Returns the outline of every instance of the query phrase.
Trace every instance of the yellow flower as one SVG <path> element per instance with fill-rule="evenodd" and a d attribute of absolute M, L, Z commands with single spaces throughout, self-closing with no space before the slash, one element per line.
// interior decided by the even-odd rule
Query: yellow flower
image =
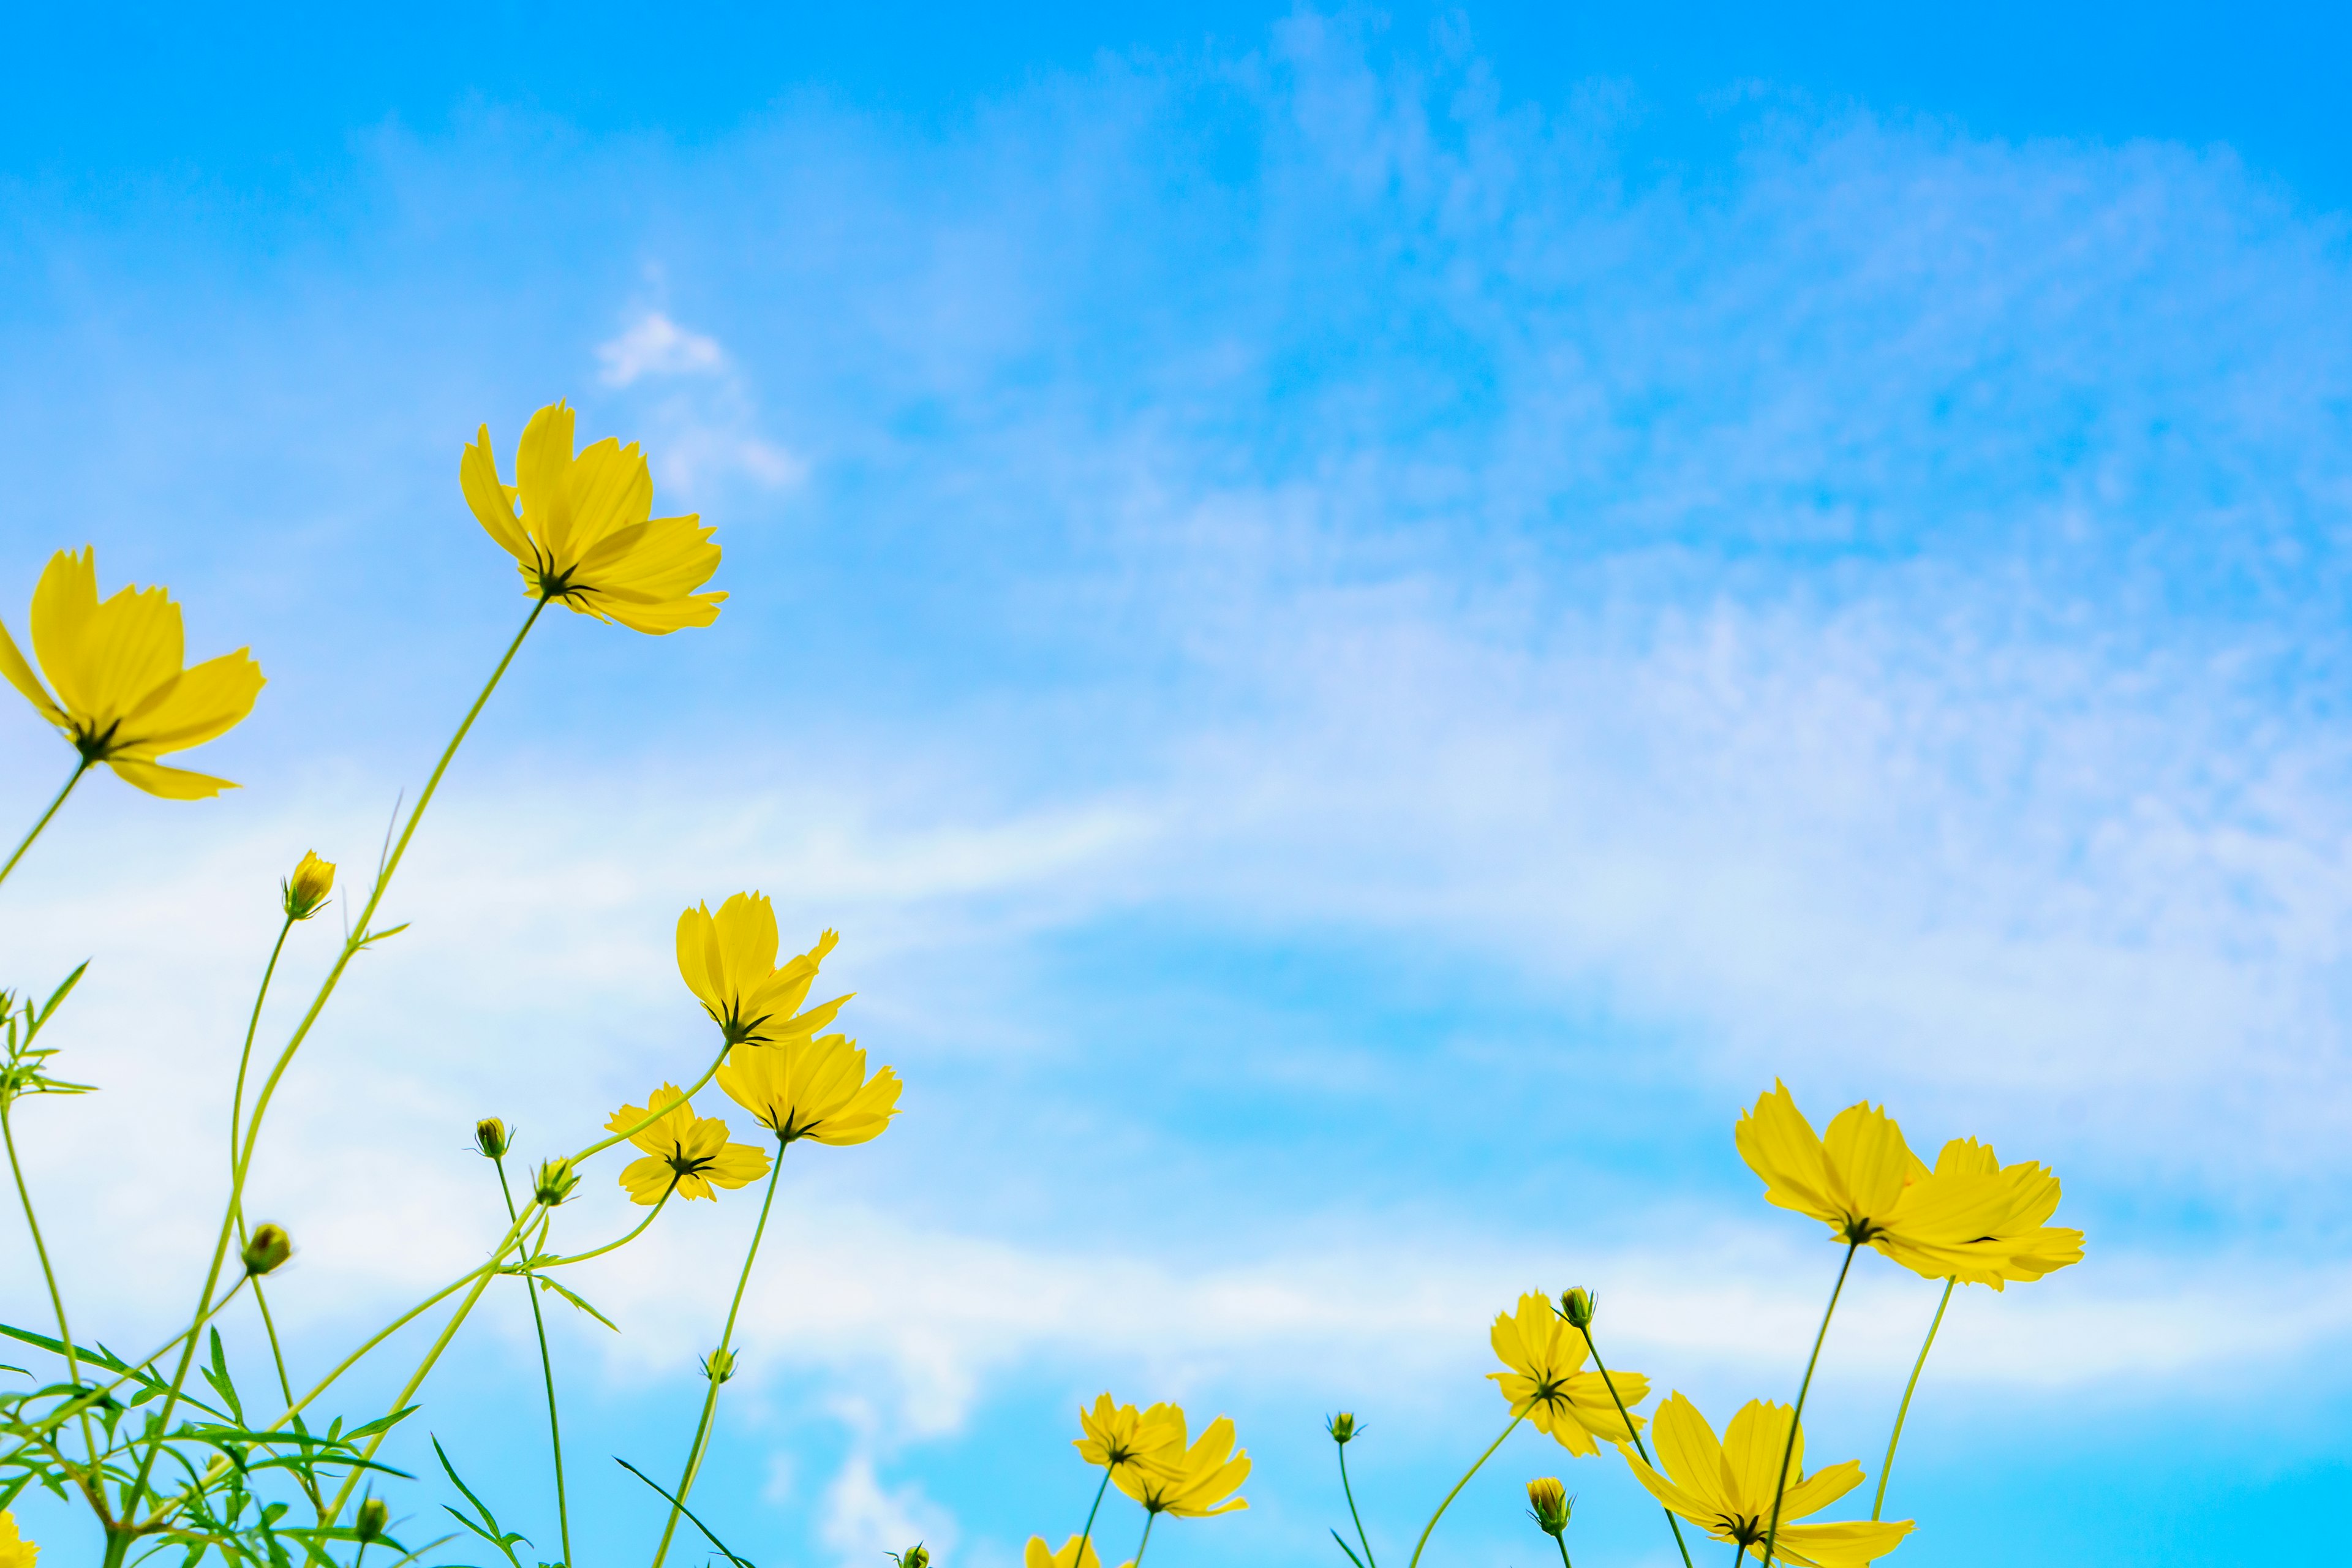
<path fill-rule="evenodd" d="M 607 1121 L 606 1131 L 617 1132 L 635 1126 L 658 1111 L 659 1118 L 631 1135 L 629 1142 L 647 1155 L 627 1165 L 618 1179 L 635 1204 L 654 1205 L 674 1185 L 682 1198 L 715 1198 L 714 1186 L 735 1190 L 769 1173 L 769 1157 L 759 1148 L 728 1142 L 729 1130 L 723 1119 L 696 1117 L 688 1101 L 675 1086 L 666 1083 L 651 1094 L 646 1107 L 625 1105 Z"/>
<path fill-rule="evenodd" d="M 2006 1279 L 2030 1280 L 2082 1258 L 2081 1231 L 2046 1226 L 2059 1202 L 2060 1184 L 2045 1167 L 2030 1162 L 2001 1167 L 1990 1148 L 1965 1139 L 1947 1143 L 1933 1172 L 1910 1152 L 1898 1124 L 1876 1108 L 1862 1102 L 1841 1111 L 1817 1137 L 1783 1084 L 1777 1083 L 1737 1125 L 1736 1140 L 1742 1156 L 1766 1184 L 1768 1202 L 1823 1221 L 1842 1241 L 1867 1244 L 1923 1276 L 2002 1287 Z"/>
<path fill-rule="evenodd" d="M 638 447 L 606 437 L 574 455 L 574 412 L 560 401 L 539 410 L 526 425 L 516 453 L 517 486 L 501 483 L 486 424 L 461 458 L 461 485 L 469 505 L 492 539 L 517 559 L 530 595 L 562 601 L 573 610 L 655 636 L 714 622 L 725 592 L 695 593 L 717 571 L 721 552 L 696 515 L 652 519 L 652 485 L 646 459 Z"/>
<path fill-rule="evenodd" d="M 1152 1514 L 1165 1513 L 1181 1518 L 1206 1517 L 1248 1508 L 1246 1500 L 1231 1495 L 1247 1479 L 1252 1467 L 1245 1451 L 1236 1449 L 1234 1423 L 1220 1415 L 1186 1448 L 1186 1416 L 1180 1406 L 1158 1403 L 1141 1414 L 1144 1427 L 1173 1426 L 1176 1447 L 1164 1468 L 1148 1469 L 1139 1465 L 1110 1472 L 1114 1483 Z"/>
<path fill-rule="evenodd" d="M 1033 1536 L 1028 1542 L 1024 1554 L 1024 1568 L 1100 1568 L 1100 1560 L 1092 1540 L 1073 1534 L 1059 1551 L 1049 1551 L 1044 1537 Z M 1131 1562 L 1121 1568 L 1134 1568 Z"/>
<path fill-rule="evenodd" d="M 894 1115 L 902 1086 L 891 1068 L 885 1066 L 867 1078 L 865 1053 L 844 1036 L 837 1034 L 771 1045 L 747 1043 L 734 1047 L 715 1076 L 719 1088 L 787 1143 L 805 1137 L 834 1145 L 862 1143 L 880 1135 Z"/>
<path fill-rule="evenodd" d="M 35 1543 L 22 1539 L 11 1512 L 0 1510 L 0 1568 L 35 1568 L 38 1549 Z"/>
<path fill-rule="evenodd" d="M 1771 1520 L 1781 1457 L 1791 1437 L 1790 1407 L 1752 1400 L 1733 1417 L 1720 1444 L 1711 1426 L 1688 1400 L 1676 1392 L 1658 1408 L 1652 1436 L 1669 1480 L 1629 1450 L 1621 1449 L 1641 1483 L 1667 1509 L 1760 1559 Z M 1803 1444 L 1800 1428 L 1790 1455 L 1772 1558 L 1796 1568 L 1858 1568 L 1887 1554 L 1915 1528 L 1912 1521 L 1794 1523 L 1845 1494 L 1864 1479 L 1859 1462 L 1849 1460 L 1808 1476 L 1802 1473 Z"/>
<path fill-rule="evenodd" d="M 823 961 L 838 942 L 837 933 L 825 930 L 814 948 L 778 968 L 779 936 L 772 904 L 764 895 L 754 892 L 730 895 L 714 916 L 703 903 L 681 912 L 675 937 L 681 976 L 732 1045 L 749 1041 L 771 1045 L 810 1037 L 833 1019 L 850 997 L 846 994 L 797 1015 Z"/>
<path fill-rule="evenodd" d="M 1490 1374 L 1512 1408 L 1573 1453 L 1589 1457 L 1599 1452 L 1595 1437 L 1616 1443 L 1628 1442 L 1643 1419 L 1634 1415 L 1631 1427 L 1618 1411 L 1617 1398 L 1621 1396 L 1628 1411 L 1648 1395 L 1649 1383 L 1643 1373 L 1618 1370 L 1605 1378 L 1597 1371 L 1581 1371 L 1589 1349 L 1582 1334 L 1557 1315 L 1544 1294 L 1531 1291 L 1521 1295 L 1515 1312 L 1499 1313 L 1490 1331 L 1490 1344 L 1508 1371 Z"/>
<path fill-rule="evenodd" d="M 324 861 L 312 851 L 307 851 L 292 875 L 281 884 L 281 905 L 289 920 L 309 920 L 323 906 L 332 889 L 336 868 L 334 863 Z"/>
<path fill-rule="evenodd" d="M 1556 1536 L 1562 1533 L 1570 1521 L 1572 1500 L 1569 1497 L 1562 1483 L 1557 1478 L 1541 1478 L 1528 1481 L 1527 1489 L 1531 1516 L 1544 1532 Z"/>
<path fill-rule="evenodd" d="M 1091 1411 L 1082 1406 L 1079 1413 L 1083 1436 L 1074 1442 L 1086 1463 L 1105 1467 L 1116 1478 L 1123 1472 L 1139 1468 L 1162 1474 L 1181 1458 L 1186 1435 L 1180 1411 L 1171 1419 L 1171 1405 L 1154 1405 L 1150 1420 L 1133 1405 L 1115 1405 L 1108 1392 L 1099 1394 Z"/>
<path fill-rule="evenodd" d="M 45 688 L 5 626 L 0 625 L 0 672 L 51 722 L 64 732 L 89 763 L 104 763 L 126 782 L 152 795 L 173 799 L 204 799 L 237 786 L 229 780 L 158 764 L 156 757 L 194 747 L 224 733 L 248 714 L 265 679 L 245 648 L 184 669 L 184 645 L 181 609 L 162 587 L 121 590 L 102 603 L 98 599 L 92 548 L 75 554 L 60 551 L 51 558 L 36 588 L 28 616 L 32 645 L 55 697 Z"/>

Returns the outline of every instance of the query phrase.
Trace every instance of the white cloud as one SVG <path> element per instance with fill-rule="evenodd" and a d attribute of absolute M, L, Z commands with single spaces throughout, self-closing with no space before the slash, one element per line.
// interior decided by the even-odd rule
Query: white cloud
<path fill-rule="evenodd" d="M 872 1456 L 862 1450 L 852 1453 L 827 1488 L 820 1537 L 845 1568 L 869 1568 L 887 1552 L 900 1552 L 919 1543 L 924 1544 L 935 1559 L 952 1558 L 959 1538 L 952 1515 L 926 1498 L 919 1484 L 908 1483 L 889 1489 L 881 1482 Z"/>
<path fill-rule="evenodd" d="M 807 460 L 759 432 L 757 411 L 745 377 L 715 338 L 680 326 L 662 310 L 646 310 L 618 334 L 596 347 L 604 385 L 625 390 L 646 380 L 688 384 L 668 389 L 651 408 L 657 437 L 652 441 L 656 478 L 690 495 L 720 480 L 738 477 L 763 489 L 782 489 L 798 484 L 807 476 Z"/>
<path fill-rule="evenodd" d="M 595 353 L 603 367 L 599 377 L 608 387 L 625 388 L 645 376 L 706 376 L 719 374 L 727 365 L 727 358 L 716 339 L 682 328 L 660 310 L 647 310 L 614 338 L 599 345 Z"/>

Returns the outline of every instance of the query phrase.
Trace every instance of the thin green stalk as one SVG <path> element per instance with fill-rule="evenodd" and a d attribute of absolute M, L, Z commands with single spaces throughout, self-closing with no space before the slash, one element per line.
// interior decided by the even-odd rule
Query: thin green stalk
<path fill-rule="evenodd" d="M 1956 1278 L 1948 1279 L 1933 1320 L 1902 1399 L 1882 1468 L 1871 1518 L 1874 1522 L 1880 1519 L 1891 1468 L 1907 1414 L 1907 1409 L 1943 1317 L 1958 1281 Z"/>
<path fill-rule="evenodd" d="M 1102 1481 L 1098 1486 L 1097 1496 L 1091 1506 L 1079 1539 L 1079 1546 L 1073 1558 L 1074 1568 L 1083 1568 L 1087 1542 L 1090 1539 L 1092 1528 L 1110 1481 L 1110 1467 L 1107 1465 Z"/>
<path fill-rule="evenodd" d="M 1509 1424 L 1448 1492 L 1424 1528 L 1409 1562 L 1408 1568 L 1414 1568 L 1436 1524 L 1454 1499 L 1485 1463 L 1526 1417 L 1527 1412 L 1523 1409 L 1516 1414 Z"/>
<path fill-rule="evenodd" d="M 1561 1556 L 1564 1568 L 1573 1568 L 1565 1548 L 1563 1533 L 1553 1536 Z"/>
<path fill-rule="evenodd" d="M 533 1318 L 547 1394 L 555 1487 L 559 1508 L 559 1524 L 562 1546 L 562 1562 L 568 1567 L 574 1563 L 568 1525 L 568 1509 L 555 1385 L 539 1290 L 528 1273 L 521 1277 Z M 493 1156 L 493 1163 L 510 1219 L 520 1220 L 504 1173 L 502 1157 Z"/>
<path fill-rule="evenodd" d="M 452 1315 L 442 1331 L 408 1381 L 389 1405 L 390 1412 L 396 1413 L 407 1408 L 412 1399 L 450 1342 L 495 1274 L 485 1272 Z M 328 1523 L 340 1517 L 341 1510 L 365 1473 L 355 1466 L 331 1502 L 327 1515 Z M 388 1428 L 374 1434 L 362 1452 L 362 1459 L 371 1459 L 389 1433 Z"/>
<path fill-rule="evenodd" d="M 0 1100 L 0 1142 L 4 1142 L 11 1173 L 52 1306 L 70 1383 L 79 1385 L 79 1361 L 62 1296 L 38 1222 L 14 1141 L 10 1103 Z M 79 1411 L 79 1422 L 92 1468 L 98 1468 L 99 1451 L 86 1406 Z M 99 1489 L 101 1518 L 112 1523 L 103 1505 L 102 1483 Z"/>
<path fill-rule="evenodd" d="M 719 1390 L 730 1368 L 728 1362 L 732 1332 L 780 1181 L 782 1157 L 790 1143 L 780 1141 L 760 1215 L 728 1314 L 718 1350 L 708 1368 L 709 1387 L 668 1519 L 651 1568 L 661 1568 L 681 1512 L 691 1489 L 714 1417 Z"/>
<path fill-rule="evenodd" d="M 1651 1463 L 1651 1458 L 1633 1421 L 1631 1415 L 1601 1359 L 1588 1326 L 1579 1324 L 1579 1331 L 1584 1339 L 1594 1362 L 1631 1436 L 1637 1453 L 1647 1463 Z M 1679 1530 L 1679 1522 L 1672 1511 L 1662 1508 L 1672 1531 L 1685 1568 L 1692 1568 L 1692 1562 L 1687 1546 Z"/>
<path fill-rule="evenodd" d="M 1158 1516 L 1158 1510 L 1147 1510 L 1147 1521 L 1136 1555 L 1127 1568 L 1140 1568 L 1140 1564 L 1148 1545 L 1152 1528 Z M 1084 1568 L 1081 1563 L 1077 1568 Z"/>
<path fill-rule="evenodd" d="M 276 1088 L 322 1012 L 352 959 L 373 940 L 370 923 L 398 868 L 415 832 L 457 751 L 548 603 L 543 597 L 537 601 L 439 758 L 395 842 L 378 869 L 372 890 L 338 958 L 270 1073 L 257 1100 L 232 1176 L 232 1191 L 194 1319 L 204 1318 L 226 1262 L 260 1127 Z M 194 1339 L 192 1335 L 166 1394 L 163 1406 L 130 1496 L 142 1496 L 170 1427 L 170 1420 L 194 1359 Z"/>
<path fill-rule="evenodd" d="M 0 882 L 4 882 L 39 835 L 56 815 L 79 781 L 95 764 L 89 757 L 81 757 L 69 778 L 0 870 Z"/>
<path fill-rule="evenodd" d="M 239 1135 L 243 1115 L 244 1093 L 257 1027 L 278 963 L 282 954 L 294 921 L 290 913 L 284 918 L 265 969 L 249 1018 L 235 1084 L 228 1150 L 233 1187 L 239 1172 Z"/>
<path fill-rule="evenodd" d="M 1778 1476 L 1773 1508 L 1766 1537 L 1761 1568 L 1769 1568 L 1777 1542 L 1777 1529 L 1789 1481 L 1788 1470 L 1793 1452 L 1809 1389 L 1835 1307 L 1855 1255 L 1862 1242 L 1858 1237 L 1849 1241 L 1849 1248 L 1843 1262 L 1811 1354 L 1792 1414 Z"/>
<path fill-rule="evenodd" d="M 1337 1444 L 1339 1467 L 1345 1497 L 1359 1534 L 1360 1543 L 1363 1546 L 1366 1568 L 1377 1568 L 1368 1537 L 1353 1498 L 1345 1459 L 1345 1444 Z"/>

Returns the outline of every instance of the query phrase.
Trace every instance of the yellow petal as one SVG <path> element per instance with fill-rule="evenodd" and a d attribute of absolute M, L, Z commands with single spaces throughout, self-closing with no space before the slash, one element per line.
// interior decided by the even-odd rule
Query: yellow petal
<path fill-rule="evenodd" d="M 170 767 L 130 758 L 110 758 L 107 764 L 123 781 L 146 793 L 166 799 L 189 800 L 210 798 L 226 790 L 242 787 L 234 782 L 194 771 Z"/>
<path fill-rule="evenodd" d="M 471 510 L 494 542 L 528 568 L 535 563 L 535 554 L 529 538 L 514 510 L 513 503 L 497 471 L 495 454 L 486 423 L 480 428 L 477 441 L 467 446 L 460 461 L 461 489 Z"/>
<path fill-rule="evenodd" d="M 0 624 L 0 673 L 26 698 L 46 719 L 61 728 L 70 728 L 67 715 L 49 696 L 4 624 Z"/>

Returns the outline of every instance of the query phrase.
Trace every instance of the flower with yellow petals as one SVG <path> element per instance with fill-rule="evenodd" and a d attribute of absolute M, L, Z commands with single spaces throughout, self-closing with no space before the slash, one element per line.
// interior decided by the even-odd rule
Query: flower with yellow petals
<path fill-rule="evenodd" d="M 291 921 L 308 921 L 323 907 L 333 887 L 336 866 L 320 858 L 314 851 L 307 851 L 291 876 L 281 883 L 281 903 L 286 917 Z"/>
<path fill-rule="evenodd" d="M 35 1543 L 22 1539 L 11 1512 L 0 1510 L 0 1568 L 36 1568 L 38 1548 Z"/>
<path fill-rule="evenodd" d="M 159 764 L 156 758 L 215 739 L 248 715 L 265 679 L 246 648 L 185 668 L 182 611 L 163 588 L 123 589 L 102 603 L 98 596 L 92 548 L 53 555 L 36 587 L 28 618 L 32 646 L 49 685 L 46 689 L 4 625 L 0 626 L 0 673 L 72 742 L 89 766 L 103 762 L 126 782 L 149 794 L 170 799 L 204 799 L 237 785 L 223 778 Z"/>
<path fill-rule="evenodd" d="M 1028 1542 L 1024 1559 L 1024 1568 L 1100 1568 L 1100 1559 L 1091 1540 L 1072 1534 L 1059 1551 L 1049 1551 L 1044 1537 L 1033 1536 Z M 1122 1564 L 1122 1568 L 1134 1568 L 1131 1563 Z"/>
<path fill-rule="evenodd" d="M 720 1089 L 787 1143 L 804 1138 L 834 1145 L 862 1143 L 880 1135 L 895 1114 L 902 1084 L 887 1065 L 867 1077 L 865 1053 L 845 1037 L 836 1034 L 775 1044 L 747 1043 L 735 1047 L 715 1075 Z"/>
<path fill-rule="evenodd" d="M 725 592 L 695 592 L 716 572 L 722 553 L 697 516 L 652 518 L 653 489 L 646 460 L 635 443 L 625 447 L 610 437 L 574 454 L 574 412 L 560 401 L 539 410 L 527 423 L 517 449 L 515 487 L 502 484 L 486 425 L 461 458 L 460 482 L 470 509 L 495 542 L 515 557 L 531 595 L 564 603 L 570 609 L 654 636 L 714 622 Z"/>
<path fill-rule="evenodd" d="M 609 1119 L 606 1131 L 617 1132 L 631 1129 L 629 1142 L 646 1154 L 623 1170 L 618 1180 L 636 1204 L 653 1205 L 673 1188 L 684 1198 L 715 1198 L 714 1186 L 735 1190 L 767 1174 L 770 1167 L 767 1153 L 754 1146 L 729 1142 L 729 1130 L 723 1119 L 696 1117 L 688 1100 L 675 1086 L 666 1083 L 652 1093 L 646 1107 L 625 1105 Z M 640 1128 L 650 1115 L 658 1119 Z"/>
<path fill-rule="evenodd" d="M 1186 1436 L 1181 1414 L 1166 1405 L 1153 1405 L 1151 1420 L 1132 1405 L 1115 1405 L 1108 1392 L 1099 1394 L 1092 1409 L 1079 1408 L 1082 1437 L 1073 1441 L 1086 1463 L 1105 1468 L 1115 1479 L 1125 1471 L 1136 1469 L 1164 1472 L 1181 1457 Z"/>
<path fill-rule="evenodd" d="M 2059 1181 L 2043 1166 L 2027 1162 L 2001 1167 L 1990 1148 L 1967 1139 L 1948 1143 L 1932 1171 L 1909 1150 L 1897 1122 L 1864 1102 L 1843 1110 L 1818 1137 L 1780 1083 L 1738 1122 L 1735 1138 L 1743 1158 L 1766 1184 L 1768 1202 L 1820 1219 L 1848 1244 L 1866 1244 L 1925 1277 L 1990 1284 L 1998 1290 L 2009 1279 L 2030 1280 L 2082 1258 L 2082 1232 L 2046 1225 L 2060 1201 Z"/>
<path fill-rule="evenodd" d="M 1792 1432 L 1790 1407 L 1759 1400 L 1749 1402 L 1733 1417 L 1721 1441 L 1692 1403 L 1677 1392 L 1658 1407 L 1652 1433 L 1664 1476 L 1628 1450 L 1622 1450 L 1638 1479 L 1668 1510 L 1762 1559 L 1784 1450 L 1789 1454 L 1772 1559 L 1794 1568 L 1861 1568 L 1895 1550 L 1914 1528 L 1912 1521 L 1791 1523 L 1825 1507 L 1863 1481 L 1863 1468 L 1853 1459 L 1805 1476 L 1801 1429 Z"/>
<path fill-rule="evenodd" d="M 1235 1429 L 1231 1420 L 1222 1415 L 1212 1422 L 1198 1439 L 1186 1447 L 1187 1418 L 1180 1406 L 1158 1403 L 1141 1414 L 1144 1427 L 1173 1426 L 1176 1449 L 1163 1467 L 1150 1469 L 1139 1466 L 1112 1471 L 1111 1479 L 1153 1516 L 1164 1513 L 1180 1518 L 1207 1517 L 1248 1508 L 1246 1500 L 1231 1496 L 1248 1477 L 1252 1466 L 1245 1451 L 1235 1448 Z"/>
<path fill-rule="evenodd" d="M 772 904 L 764 895 L 754 892 L 730 895 L 714 916 L 704 903 L 681 912 L 675 935 L 680 976 L 722 1030 L 729 1046 L 748 1042 L 773 1044 L 809 1037 L 835 1017 L 849 998 L 847 994 L 799 1013 L 823 961 L 838 942 L 836 932 L 827 930 L 810 951 L 778 967 L 779 935 Z"/>
<path fill-rule="evenodd" d="M 1584 1336 L 1553 1310 L 1549 1299 L 1538 1292 L 1523 1293 L 1514 1312 L 1499 1313 L 1490 1331 L 1490 1344 L 1508 1371 L 1491 1373 L 1513 1411 L 1552 1436 L 1571 1453 L 1587 1456 L 1598 1453 L 1597 1438 L 1621 1444 L 1629 1441 L 1643 1418 L 1633 1415 L 1631 1426 L 1618 1409 L 1617 1397 L 1622 1397 L 1628 1411 L 1648 1395 L 1649 1383 L 1643 1373 L 1619 1370 L 1604 1377 L 1599 1371 L 1581 1371 L 1589 1350 Z"/>

